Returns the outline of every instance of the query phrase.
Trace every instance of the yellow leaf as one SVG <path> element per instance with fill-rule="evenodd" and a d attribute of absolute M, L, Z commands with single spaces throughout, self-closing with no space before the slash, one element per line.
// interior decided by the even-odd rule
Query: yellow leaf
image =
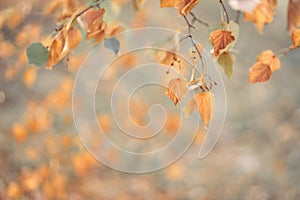
<path fill-rule="evenodd" d="M 160 6 L 161 8 L 166 7 L 173 7 L 177 9 L 180 15 L 188 15 L 188 14 L 195 6 L 199 1 L 200 0 L 160 0 Z"/>
<path fill-rule="evenodd" d="M 209 38 L 212 43 L 214 50 L 214 56 L 215 58 L 219 56 L 223 51 L 225 51 L 227 46 L 231 43 L 235 41 L 235 37 L 233 36 L 231 31 L 223 30 L 216 30 L 211 33 Z"/>
<path fill-rule="evenodd" d="M 265 25 L 272 22 L 273 21 L 273 17 L 275 13 L 275 8 L 277 4 L 277 0 L 261 0 L 261 1 L 251 13 L 249 12 L 245 12 L 244 19 L 245 21 L 249 21 L 253 22 L 260 33 L 262 34 L 263 32 L 264 25 Z"/>
<path fill-rule="evenodd" d="M 300 25 L 300 0 L 289 0 L 288 9 L 288 30 L 290 34 L 292 33 L 295 28 L 299 25 Z"/>
<path fill-rule="evenodd" d="M 266 50 L 268 51 L 264 51 L 259 54 L 256 61 L 269 66 L 272 72 L 278 70 L 280 67 L 280 61 L 274 54 L 271 50 Z"/>
<path fill-rule="evenodd" d="M 293 42 L 293 46 L 296 47 L 300 46 L 300 29 L 295 29 L 292 34 L 291 38 Z"/>
<path fill-rule="evenodd" d="M 190 116 L 192 112 L 196 109 L 197 105 L 197 103 L 193 97 L 184 108 L 183 110 L 185 114 L 186 117 Z"/>
<path fill-rule="evenodd" d="M 167 92 L 166 90 L 166 95 L 173 101 L 176 106 L 180 100 L 186 95 L 187 91 L 187 84 L 185 80 L 178 78 L 177 79 L 173 79 L 169 81 Z"/>
<path fill-rule="evenodd" d="M 252 83 L 263 82 L 267 82 L 270 78 L 272 74 L 272 70 L 271 70 L 269 65 L 261 63 L 262 62 L 256 62 L 249 70 L 249 82 Z"/>
<path fill-rule="evenodd" d="M 210 92 L 202 92 L 204 93 L 196 94 L 194 98 L 197 103 L 197 108 L 199 112 L 202 119 L 203 125 L 205 127 L 207 127 L 207 125 L 211 119 L 212 118 L 213 110 L 213 102 L 214 97 L 212 93 Z"/>
<path fill-rule="evenodd" d="M 232 78 L 233 74 L 233 65 L 235 58 L 233 54 L 229 52 L 225 52 L 221 54 L 218 58 L 218 64 L 223 68 L 225 73 L 228 77 L 228 78 Z"/>
<path fill-rule="evenodd" d="M 21 195 L 21 189 L 20 185 L 14 182 L 10 182 L 8 186 L 7 193 L 8 197 L 14 199 L 19 199 Z"/>

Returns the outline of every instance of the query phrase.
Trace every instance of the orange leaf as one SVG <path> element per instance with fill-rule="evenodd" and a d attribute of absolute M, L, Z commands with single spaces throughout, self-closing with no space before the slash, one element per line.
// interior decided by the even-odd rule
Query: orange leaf
<path fill-rule="evenodd" d="M 268 51 L 264 51 L 259 54 L 256 61 L 258 62 L 262 62 L 260 63 L 265 64 L 269 66 L 272 72 L 278 70 L 280 67 L 280 61 L 274 54 L 271 50 L 266 50 Z"/>
<path fill-rule="evenodd" d="M 247 12 L 244 13 L 245 18 L 244 16 L 245 21 L 250 21 L 254 23 L 256 27 L 262 35 L 264 26 L 265 25 L 272 22 L 273 20 L 273 16 L 275 13 L 275 8 L 277 4 L 277 0 L 261 0 L 261 1 L 251 13 Z"/>
<path fill-rule="evenodd" d="M 169 81 L 167 92 L 166 90 L 166 95 L 173 101 L 176 106 L 180 100 L 186 95 L 187 91 L 187 84 L 185 80 L 178 78 L 177 79 L 173 79 Z"/>
<path fill-rule="evenodd" d="M 197 108 L 199 112 L 202 119 L 203 125 L 205 127 L 207 127 L 207 125 L 211 119 L 212 118 L 213 110 L 213 99 L 214 97 L 212 93 L 210 92 L 204 92 L 200 94 L 196 94 L 194 98 L 196 100 L 197 104 Z"/>
<path fill-rule="evenodd" d="M 68 40 L 68 48 L 69 50 L 75 48 L 80 42 L 82 38 L 81 32 L 79 30 L 72 27 L 68 30 L 67 38 Z"/>
<path fill-rule="evenodd" d="M 261 63 L 262 62 L 256 62 L 249 70 L 249 82 L 252 83 L 263 82 L 267 82 L 270 78 L 272 74 L 272 71 L 269 65 Z"/>
<path fill-rule="evenodd" d="M 288 9 L 288 29 L 289 33 L 292 33 L 295 28 L 299 25 L 300 25 L 300 0 L 289 0 Z"/>
<path fill-rule="evenodd" d="M 180 15 L 188 15 L 188 14 L 194 7 L 199 1 L 200 0 L 160 0 L 160 6 L 161 8 L 166 7 L 173 7 L 177 9 Z"/>
<path fill-rule="evenodd" d="M 300 29 L 295 29 L 292 34 L 291 38 L 293 42 L 293 46 L 296 47 L 300 46 Z"/>
<path fill-rule="evenodd" d="M 65 43 L 66 41 L 64 31 L 65 33 L 65 29 L 64 28 L 61 32 L 60 31 L 54 40 L 53 40 L 51 44 L 47 61 L 46 68 L 48 69 L 52 69 L 52 66 L 58 63 L 67 53 L 68 52 L 64 51 Z"/>
<path fill-rule="evenodd" d="M 102 17 L 105 12 L 105 9 L 103 8 L 99 10 L 91 10 L 86 12 L 85 15 L 85 19 L 87 23 L 88 27 L 89 29 L 95 20 L 96 20 L 101 17 Z"/>
<path fill-rule="evenodd" d="M 221 30 L 215 30 L 217 31 L 213 31 L 210 35 L 210 38 L 209 38 L 212 43 L 212 44 L 214 48 L 214 56 L 215 58 L 219 56 L 222 52 L 223 51 L 225 50 L 227 46 L 235 40 L 235 37 L 233 36 L 231 31 Z"/>

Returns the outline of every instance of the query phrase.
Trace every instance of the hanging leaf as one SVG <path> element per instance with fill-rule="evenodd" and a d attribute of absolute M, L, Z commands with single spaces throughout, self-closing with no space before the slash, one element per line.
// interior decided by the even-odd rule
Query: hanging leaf
<path fill-rule="evenodd" d="M 277 5 L 277 0 L 261 0 L 261 1 L 252 12 L 246 12 L 244 13 L 244 17 L 245 21 L 249 21 L 254 23 L 256 27 L 261 34 L 263 33 L 263 29 L 265 25 L 270 23 L 273 21 L 273 17 L 275 14 L 275 9 Z"/>
<path fill-rule="evenodd" d="M 188 15 L 188 14 L 195 6 L 200 1 L 198 0 L 160 0 L 160 6 L 161 8 L 166 7 L 173 7 L 177 9 L 180 15 Z"/>
<path fill-rule="evenodd" d="M 112 38 L 105 39 L 104 42 L 104 46 L 108 49 L 115 53 L 117 56 L 120 49 L 120 42 L 114 37 L 110 37 Z"/>
<path fill-rule="evenodd" d="M 288 30 L 290 34 L 291 34 L 296 27 L 300 25 L 300 0 L 289 0 L 288 9 Z"/>
<path fill-rule="evenodd" d="M 102 9 L 96 10 L 90 10 L 86 12 L 84 17 L 86 22 L 88 26 L 89 29 L 93 23 L 98 19 L 104 15 L 105 11 L 105 10 L 103 7 Z"/>
<path fill-rule="evenodd" d="M 230 78 L 231 79 L 233 75 L 233 65 L 235 58 L 233 54 L 229 52 L 225 52 L 221 54 L 218 58 L 218 63 L 223 69 L 228 78 Z"/>
<path fill-rule="evenodd" d="M 213 111 L 213 105 L 214 97 L 212 93 L 210 92 L 204 92 L 200 94 L 196 94 L 194 98 L 197 103 L 197 108 L 199 112 L 202 119 L 203 125 L 206 128 L 208 124 L 212 117 Z"/>
<path fill-rule="evenodd" d="M 26 54 L 28 59 L 28 63 L 31 64 L 33 64 L 37 66 L 42 67 L 46 64 L 49 52 L 48 51 L 43 45 L 44 44 L 38 43 L 32 43 L 31 45 L 26 48 Z"/>
<path fill-rule="evenodd" d="M 300 29 L 295 29 L 292 34 L 291 38 L 293 42 L 293 47 L 295 48 L 299 46 L 300 46 Z"/>
<path fill-rule="evenodd" d="M 264 51 L 259 54 L 257 58 L 257 62 L 260 62 L 269 66 L 272 72 L 278 70 L 280 67 L 280 61 L 274 54 L 271 50 L 266 50 L 268 51 Z"/>
<path fill-rule="evenodd" d="M 184 108 L 183 110 L 185 114 L 186 117 L 190 116 L 192 112 L 196 109 L 197 105 L 197 103 L 195 99 L 193 97 Z"/>
<path fill-rule="evenodd" d="M 73 49 L 73 48 L 77 47 L 80 42 L 82 38 L 82 36 L 80 30 L 79 30 L 75 28 L 71 27 L 68 31 L 67 38 L 68 36 L 68 47 L 69 49 Z"/>
<path fill-rule="evenodd" d="M 175 105 L 177 105 L 180 100 L 186 95 L 188 90 L 187 87 L 187 82 L 185 80 L 178 78 L 176 79 L 174 79 L 170 80 L 169 85 L 168 83 L 168 88 L 165 94 L 172 100 Z"/>
<path fill-rule="evenodd" d="M 216 59 L 220 54 L 221 54 L 227 50 L 228 50 L 228 45 L 233 42 L 235 41 L 235 37 L 233 36 L 231 31 L 223 30 L 216 30 L 211 33 L 209 38 L 212 43 L 214 50 L 214 54 L 213 54 Z"/>
<path fill-rule="evenodd" d="M 256 62 L 249 70 L 249 82 L 252 83 L 263 82 L 267 82 L 270 78 L 272 74 L 272 72 L 269 65 L 261 63 L 262 62 Z"/>

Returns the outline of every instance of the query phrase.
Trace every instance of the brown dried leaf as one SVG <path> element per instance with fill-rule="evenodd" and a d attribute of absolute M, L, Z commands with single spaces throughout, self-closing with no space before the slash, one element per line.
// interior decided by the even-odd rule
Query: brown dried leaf
<path fill-rule="evenodd" d="M 291 38 L 293 42 L 293 46 L 296 47 L 300 46 L 300 29 L 295 29 L 292 34 Z"/>
<path fill-rule="evenodd" d="M 219 56 L 222 52 L 226 50 L 227 46 L 231 43 L 235 41 L 235 37 L 233 36 L 231 31 L 221 30 L 215 30 L 217 31 L 213 31 L 210 35 L 210 38 L 209 38 L 212 43 L 214 50 L 214 56 L 215 58 Z"/>
<path fill-rule="evenodd" d="M 249 83 L 266 82 L 269 80 L 272 74 L 272 71 L 269 65 L 261 63 L 262 62 L 256 62 L 249 70 Z"/>
<path fill-rule="evenodd" d="M 268 51 L 264 51 L 259 54 L 256 61 L 258 62 L 262 62 L 260 63 L 265 64 L 269 66 L 272 72 L 278 70 L 280 67 L 280 61 L 274 54 L 271 50 L 266 50 Z"/>
<path fill-rule="evenodd" d="M 299 25 L 300 25 L 300 0 L 289 0 L 288 9 L 288 30 L 290 34 L 292 33 L 295 28 Z"/>
<path fill-rule="evenodd" d="M 166 7 L 173 7 L 177 9 L 180 15 L 188 15 L 188 14 L 195 6 L 199 1 L 200 0 L 160 0 L 160 6 L 161 8 Z"/>
<path fill-rule="evenodd" d="M 204 92 L 200 94 L 196 94 L 194 98 L 197 103 L 197 108 L 199 112 L 202 119 L 203 125 L 205 127 L 207 127 L 207 125 L 211 119 L 212 118 L 213 110 L 213 102 L 214 97 L 212 93 L 210 92 Z"/>
<path fill-rule="evenodd" d="M 251 13 L 247 12 L 244 13 L 244 20 L 253 22 L 260 33 L 262 34 L 263 32 L 264 25 L 265 25 L 272 22 L 273 21 L 273 17 L 275 13 L 275 8 L 277 4 L 277 0 L 261 0 L 261 1 Z"/>
<path fill-rule="evenodd" d="M 187 82 L 185 80 L 178 78 L 177 79 L 173 79 L 169 81 L 167 92 L 166 90 L 166 95 L 173 101 L 176 106 L 180 100 L 186 95 L 187 91 Z"/>
<path fill-rule="evenodd" d="M 103 7 L 102 9 L 96 10 L 91 10 L 86 12 L 84 18 L 85 16 L 85 19 L 89 29 L 90 29 L 91 25 L 98 19 L 104 15 L 105 11 L 105 10 Z"/>

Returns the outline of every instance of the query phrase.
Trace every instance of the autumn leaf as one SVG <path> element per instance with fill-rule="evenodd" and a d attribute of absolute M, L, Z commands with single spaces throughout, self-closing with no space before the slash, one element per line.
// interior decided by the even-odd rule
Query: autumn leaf
<path fill-rule="evenodd" d="M 292 34 L 291 38 L 293 42 L 293 47 L 295 48 L 299 46 L 300 46 L 300 29 L 295 29 Z"/>
<path fill-rule="evenodd" d="M 166 95 L 173 101 L 176 106 L 180 100 L 186 95 L 187 91 L 187 82 L 185 80 L 178 78 L 177 79 L 173 79 L 169 81 L 167 92 L 166 90 Z"/>
<path fill-rule="evenodd" d="M 161 8 L 166 7 L 173 7 L 177 9 L 180 15 L 188 15 L 188 14 L 195 6 L 199 1 L 200 0 L 160 0 L 160 6 Z"/>
<path fill-rule="evenodd" d="M 272 22 L 273 21 L 273 17 L 275 14 L 275 8 L 277 4 L 277 0 L 261 0 L 261 1 L 252 12 L 245 12 L 244 15 L 244 20 L 247 21 L 253 22 L 258 30 L 261 34 L 263 33 L 263 29 L 265 25 Z"/>
<path fill-rule="evenodd" d="M 196 109 L 197 105 L 197 103 L 195 99 L 193 97 L 184 108 L 183 110 L 185 114 L 186 117 L 190 116 L 192 112 Z"/>
<path fill-rule="evenodd" d="M 210 92 L 202 92 L 204 93 L 196 94 L 194 98 L 197 103 L 197 107 L 198 111 L 199 112 L 202 119 L 203 125 L 205 127 L 207 127 L 207 125 L 211 119 L 212 118 L 213 110 L 213 102 L 214 97 L 212 93 Z"/>
<path fill-rule="evenodd" d="M 65 25 L 62 30 L 58 33 L 54 39 L 51 44 L 47 61 L 46 66 L 47 69 L 52 69 L 52 66 L 56 64 L 69 53 L 70 49 L 75 48 L 79 43 L 81 39 L 81 32 L 77 29 L 70 27 L 68 30 Z"/>
<path fill-rule="evenodd" d="M 270 78 L 272 74 L 272 72 L 269 65 L 261 63 L 262 62 L 256 62 L 249 70 L 249 82 L 252 83 L 263 82 L 267 82 Z"/>
<path fill-rule="evenodd" d="M 280 67 L 280 61 L 274 54 L 271 50 L 269 50 L 261 52 L 257 58 L 257 62 L 262 62 L 260 63 L 265 64 L 269 66 L 272 72 L 278 70 Z"/>
<path fill-rule="evenodd" d="M 292 33 L 295 28 L 299 25 L 300 25 L 300 0 L 289 0 L 288 9 L 288 30 L 290 34 Z"/>
<path fill-rule="evenodd" d="M 225 52 L 221 54 L 218 58 L 218 63 L 223 69 L 228 78 L 232 78 L 233 74 L 233 65 L 235 58 L 233 54 L 229 52 Z"/>
<path fill-rule="evenodd" d="M 91 26 L 95 21 L 96 20 L 104 15 L 105 11 L 105 10 L 103 7 L 102 9 L 96 10 L 90 10 L 86 12 L 84 17 L 86 22 L 88 26 L 89 29 Z"/>
<path fill-rule="evenodd" d="M 233 36 L 231 31 L 223 30 L 216 30 L 211 33 L 209 38 L 212 43 L 214 50 L 214 56 L 215 58 L 219 56 L 222 52 L 226 51 L 227 46 L 231 43 L 235 41 L 235 37 Z"/>

